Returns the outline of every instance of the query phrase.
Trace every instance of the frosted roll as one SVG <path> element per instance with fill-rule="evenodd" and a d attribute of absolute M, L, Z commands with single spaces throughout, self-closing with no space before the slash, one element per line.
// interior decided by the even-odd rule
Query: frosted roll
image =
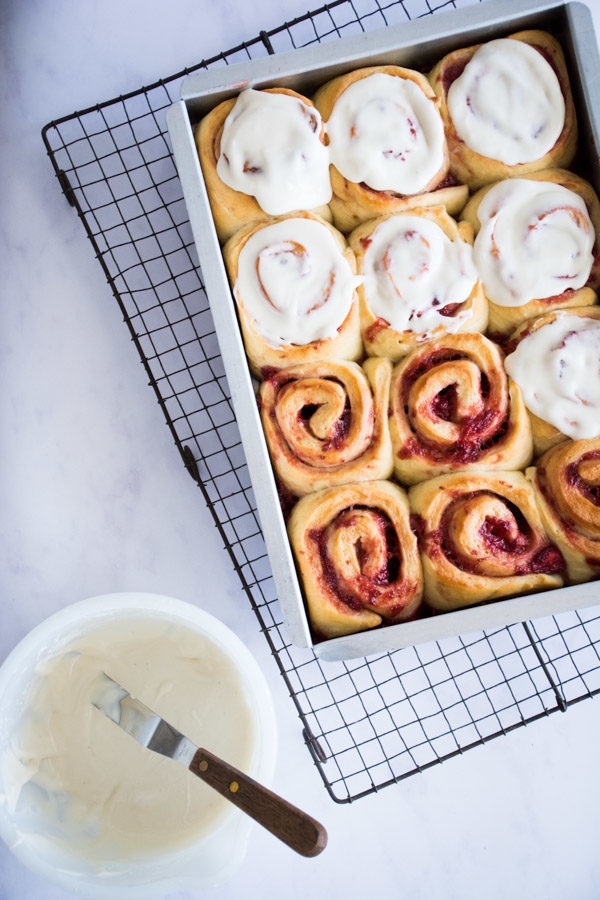
<path fill-rule="evenodd" d="M 400 194 L 415 194 L 425 189 L 444 165 L 445 141 L 443 124 L 434 101 L 426 96 L 421 88 L 410 79 L 377 73 L 356 81 L 346 88 L 336 102 L 327 124 L 331 162 L 345 178 L 379 191 L 393 191 Z"/>
<path fill-rule="evenodd" d="M 462 303 L 470 296 L 477 279 L 470 246 L 459 240 L 451 241 L 440 227 L 430 220 L 417 216 L 404 215 L 385 219 L 373 232 L 364 257 L 363 267 L 365 292 L 372 312 L 386 321 L 398 332 L 410 330 L 425 336 L 440 326 L 446 331 L 457 332 L 469 314 L 469 310 L 449 313 L 445 308 L 450 304 Z"/>
<path fill-rule="evenodd" d="M 475 152 L 510 165 L 527 163 L 541 158 L 554 147 L 563 129 L 565 121 L 565 104 L 559 81 L 554 70 L 541 53 L 525 42 L 511 39 L 497 39 L 482 45 L 475 53 L 460 76 L 450 86 L 447 99 L 448 109 L 458 136 Z"/>
<path fill-rule="evenodd" d="M 541 327 L 521 340 L 515 351 L 506 358 L 505 367 L 510 376 L 520 385 L 526 405 L 530 411 L 569 437 L 576 439 L 592 438 L 600 434 L 600 321 L 557 312 L 555 320 Z"/>
<path fill-rule="evenodd" d="M 312 209 L 328 203 L 331 198 L 331 187 L 329 177 L 329 153 L 321 140 L 322 122 L 319 112 L 293 96 L 247 89 L 241 93 L 224 123 L 221 139 L 217 170 L 220 179 L 231 188 L 253 196 L 264 211 L 273 216 L 300 209 Z"/>
<path fill-rule="evenodd" d="M 532 300 L 556 296 L 568 289 L 578 290 L 588 282 L 593 263 L 594 231 L 584 200 L 572 191 L 556 183 L 521 179 L 512 179 L 496 184 L 483 198 L 477 212 L 481 226 L 474 245 L 474 258 L 489 299 L 501 306 L 518 307 Z"/>
<path fill-rule="evenodd" d="M 238 272 L 234 290 L 237 301 L 251 318 L 257 331 L 274 346 L 294 344 L 302 345 L 336 336 L 352 305 L 355 289 L 360 280 L 353 273 L 329 230 L 317 221 L 303 218 L 291 218 L 260 229 L 248 239 L 239 255 Z"/>

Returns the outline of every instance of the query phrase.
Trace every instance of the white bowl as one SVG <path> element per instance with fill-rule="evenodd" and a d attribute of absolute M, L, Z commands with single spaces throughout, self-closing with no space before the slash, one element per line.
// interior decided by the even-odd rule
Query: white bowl
<path fill-rule="evenodd" d="M 254 724 L 255 741 L 248 774 L 268 786 L 274 772 L 277 733 L 271 696 L 266 681 L 255 660 L 237 636 L 217 619 L 195 606 L 165 596 L 136 593 L 121 593 L 87 599 L 67 607 L 42 622 L 19 643 L 0 668 L 0 760 L 19 725 L 24 703 L 32 683 L 36 666 L 48 655 L 55 652 L 92 627 L 107 621 L 140 615 L 163 619 L 186 627 L 210 639 L 225 653 L 239 673 L 245 686 Z M 94 900 L 147 900 L 164 896 L 169 892 L 217 884 L 228 879 L 240 865 L 245 855 L 252 820 L 233 806 L 215 829 L 183 849 L 149 859 L 115 863 L 108 872 L 100 872 L 75 852 L 67 854 L 49 841 L 24 838 L 15 826 L 3 797 L 6 788 L 0 768 L 0 835 L 15 855 L 32 870 L 60 887 Z"/>

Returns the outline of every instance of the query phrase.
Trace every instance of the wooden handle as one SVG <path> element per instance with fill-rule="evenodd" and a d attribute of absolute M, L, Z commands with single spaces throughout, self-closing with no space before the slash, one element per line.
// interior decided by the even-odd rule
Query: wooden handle
<path fill-rule="evenodd" d="M 327 833 L 324 827 L 314 819 L 245 774 L 208 751 L 200 748 L 195 755 L 189 767 L 192 772 L 298 853 L 308 857 L 316 856 L 325 848 L 327 841 Z"/>

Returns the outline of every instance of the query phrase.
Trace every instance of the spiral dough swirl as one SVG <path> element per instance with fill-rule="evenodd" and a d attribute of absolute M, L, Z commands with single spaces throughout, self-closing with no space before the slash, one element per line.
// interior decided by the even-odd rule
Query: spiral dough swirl
<path fill-rule="evenodd" d="M 439 609 L 449 609 L 535 588 L 558 586 L 562 583 L 561 574 L 565 564 L 560 551 L 549 541 L 542 524 L 531 488 L 524 476 L 518 472 L 504 472 L 499 474 L 456 474 L 437 478 L 411 489 L 410 496 L 411 506 L 417 517 L 428 602 Z"/>
<path fill-rule="evenodd" d="M 396 367 L 392 376 L 390 426 L 395 456 L 394 464 L 398 478 L 408 484 L 457 469 L 517 469 L 528 463 L 532 453 L 531 429 L 519 389 L 508 381 L 504 371 L 501 352 L 495 344 L 479 334 L 447 335 L 416 350 Z"/>
<path fill-rule="evenodd" d="M 352 362 L 333 362 L 309 363 L 291 367 L 274 374 L 261 385 L 260 396 L 261 417 L 273 463 L 278 476 L 288 490 L 297 495 L 343 483 L 389 477 L 392 470 L 392 453 L 387 420 L 387 403 L 392 365 L 386 360 L 368 359 L 363 368 Z"/>
<path fill-rule="evenodd" d="M 303 579 L 311 621 L 318 634 L 329 637 L 374 627 L 382 623 L 403 621 L 413 615 L 420 602 L 422 591 L 420 566 L 415 535 L 410 528 L 408 504 L 404 492 L 391 482 L 374 481 L 367 484 L 354 484 L 310 494 L 300 500 L 292 512 L 289 523 L 290 536 Z"/>
<path fill-rule="evenodd" d="M 536 467 L 527 472 L 537 491 L 544 520 L 549 532 L 561 548 L 567 562 L 570 578 L 574 581 L 583 581 L 600 574 L 600 438 L 588 440 L 562 442 L 542 456 Z"/>

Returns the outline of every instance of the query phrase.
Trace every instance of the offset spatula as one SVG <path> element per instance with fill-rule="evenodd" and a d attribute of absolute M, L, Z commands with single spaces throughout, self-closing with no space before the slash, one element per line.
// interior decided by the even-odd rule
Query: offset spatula
<path fill-rule="evenodd" d="M 143 746 L 184 765 L 194 774 L 297 852 L 308 857 L 316 856 L 326 847 L 327 833 L 324 827 L 314 819 L 228 763 L 206 750 L 198 747 L 187 738 L 103 672 L 98 680 L 97 690 L 92 701 L 93 705 Z"/>

